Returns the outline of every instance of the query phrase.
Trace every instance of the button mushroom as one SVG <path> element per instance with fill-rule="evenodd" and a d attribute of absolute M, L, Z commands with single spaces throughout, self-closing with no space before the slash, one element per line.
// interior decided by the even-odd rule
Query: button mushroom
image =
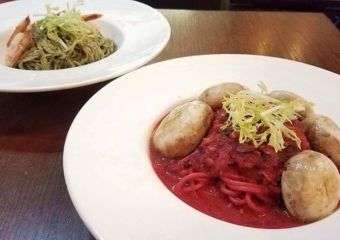
<path fill-rule="evenodd" d="M 165 157 L 183 157 L 193 151 L 203 138 L 211 123 L 213 116 L 213 111 L 209 105 L 199 100 L 195 100 L 181 105 L 174 108 L 161 122 L 154 133 L 152 140 L 155 148 Z"/>
<path fill-rule="evenodd" d="M 321 153 L 309 150 L 305 150 L 289 159 L 286 163 L 286 170 L 283 172 L 281 181 L 283 198 L 286 206 L 290 214 L 305 222 L 311 222 L 322 218 L 332 213 L 337 206 L 340 198 L 340 176 L 337 168 L 331 160 Z"/>
<path fill-rule="evenodd" d="M 311 144 L 314 149 L 330 157 L 339 168 L 340 166 L 340 129 L 335 122 L 328 117 L 320 115 L 317 115 L 310 123 L 308 127 L 308 136 Z"/>
<path fill-rule="evenodd" d="M 290 101 L 299 100 L 303 103 L 307 103 L 298 107 L 297 112 L 303 117 L 310 117 L 314 115 L 313 112 L 313 110 L 310 103 L 309 105 L 308 103 L 305 99 L 298 95 L 294 93 L 288 91 L 280 90 L 274 90 L 276 91 L 272 91 L 267 95 L 269 96 L 276 99 L 283 101 Z"/>
<path fill-rule="evenodd" d="M 199 98 L 200 100 L 205 102 L 215 109 L 221 107 L 222 105 L 223 98 L 226 96 L 230 96 L 230 94 L 235 94 L 242 90 L 243 90 L 247 89 L 241 85 L 237 83 L 231 82 L 227 82 L 229 83 L 224 83 L 213 86 L 207 89 L 201 94 Z"/>
<path fill-rule="evenodd" d="M 271 91 L 268 95 L 273 98 L 284 101 L 284 100 L 288 101 L 292 101 L 297 99 L 301 99 L 304 100 L 303 98 L 296 94 L 288 91 L 282 90 L 273 90 L 275 91 Z"/>

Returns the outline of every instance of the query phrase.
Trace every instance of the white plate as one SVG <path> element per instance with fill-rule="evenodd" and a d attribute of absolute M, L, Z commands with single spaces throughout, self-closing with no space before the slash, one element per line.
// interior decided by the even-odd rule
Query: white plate
<path fill-rule="evenodd" d="M 300 227 L 278 230 L 259 229 L 240 226 L 218 220 L 194 209 L 177 198 L 161 183 L 152 168 L 148 155 L 148 144 L 150 131 L 161 115 L 175 103 L 198 95 L 204 89 L 215 84 L 228 81 L 235 81 L 255 89 L 259 81 L 264 81 L 270 89 L 290 90 L 316 103 L 316 111 L 328 115 L 340 124 L 340 114 L 339 101 L 340 77 L 336 74 L 310 65 L 272 57 L 244 55 L 208 55 L 175 59 L 147 66 L 126 75 L 109 84 L 96 94 L 83 108 L 75 119 L 68 134 L 64 150 L 64 170 L 67 186 L 75 207 L 90 230 L 100 240 L 186 240 L 190 239 L 203 240 L 247 239 L 304 240 L 338 239 L 340 235 L 340 211 L 318 222 Z"/>
<path fill-rule="evenodd" d="M 128 0 L 85 0 L 84 5 L 79 8 L 84 12 L 93 13 L 102 13 L 103 17 L 93 22 L 100 28 L 104 36 L 111 38 L 118 44 L 118 50 L 106 58 L 96 62 L 83 66 L 61 70 L 45 71 L 35 71 L 21 70 L 10 68 L 4 65 L 5 48 L 5 44 L 12 29 L 19 21 L 29 14 L 32 16 L 42 14 L 46 12 L 46 4 L 65 8 L 67 2 L 73 2 L 69 0 L 35 0 L 33 1 L 17 1 L 1 4 L 0 5 L 0 91 L 9 92 L 32 92 L 58 90 L 83 86 L 111 79 L 141 66 L 159 54 L 168 42 L 170 35 L 170 26 L 166 19 L 156 10 L 146 5 L 136 2 Z"/>

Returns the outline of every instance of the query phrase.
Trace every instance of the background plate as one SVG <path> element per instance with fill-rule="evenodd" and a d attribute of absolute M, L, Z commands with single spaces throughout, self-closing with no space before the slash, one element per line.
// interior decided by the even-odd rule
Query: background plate
<path fill-rule="evenodd" d="M 75 2 L 77 1 L 59 0 L 35 0 L 31 1 L 17 1 L 1 4 L 0 7 L 0 91 L 9 92 L 32 92 L 57 90 L 78 87 L 95 83 L 111 79 L 141 66 L 152 59 L 164 48 L 168 41 L 170 36 L 170 26 L 166 19 L 156 10 L 146 5 L 137 2 L 126 0 L 88 0 L 84 1 L 84 5 L 78 8 L 84 12 L 93 13 L 102 13 L 103 17 L 93 22 L 99 27 L 104 36 L 112 38 L 118 45 L 118 50 L 114 53 L 106 58 L 90 64 L 78 67 L 61 70 L 45 71 L 34 71 L 22 70 L 10 68 L 4 65 L 5 47 L 8 37 L 15 25 L 22 19 L 29 14 L 34 17 L 42 14 L 46 12 L 46 4 L 65 8 L 67 2 Z"/>
<path fill-rule="evenodd" d="M 328 115 L 340 124 L 340 115 L 339 100 L 340 78 L 337 74 L 305 64 L 283 59 L 262 56 L 240 55 L 207 55 L 181 58 L 150 65 L 128 74 L 109 84 L 96 94 L 83 108 L 75 119 L 68 134 L 64 150 L 64 172 L 68 189 L 75 207 L 90 230 L 98 239 L 107 240 L 119 239 L 124 240 L 184 240 L 193 239 L 198 240 L 253 239 L 298 240 L 306 240 L 337 239 L 340 234 L 338 225 L 340 221 L 340 210 L 318 222 L 295 228 L 275 230 L 250 228 L 236 225 L 221 221 L 197 211 L 180 200 L 163 185 L 153 171 L 148 155 L 148 147 L 150 132 L 153 126 L 166 111 L 177 102 L 197 96 L 206 88 L 217 83 L 232 81 L 238 82 L 253 89 L 261 81 L 265 82 L 269 89 L 290 90 L 317 104 L 315 111 Z"/>

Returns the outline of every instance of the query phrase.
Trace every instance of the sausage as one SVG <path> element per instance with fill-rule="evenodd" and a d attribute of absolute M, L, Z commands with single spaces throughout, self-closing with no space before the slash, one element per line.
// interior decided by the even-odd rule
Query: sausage
<path fill-rule="evenodd" d="M 215 109 L 220 107 L 222 106 L 222 102 L 224 97 L 229 97 L 231 93 L 232 94 L 235 94 L 242 90 L 243 90 L 247 89 L 245 87 L 237 83 L 231 82 L 226 82 L 228 83 L 224 83 L 213 86 L 203 91 L 199 98 L 200 100 L 205 102 Z"/>
<path fill-rule="evenodd" d="M 195 149 L 202 139 L 210 126 L 213 116 L 213 111 L 209 105 L 199 100 L 193 100 L 195 101 L 188 102 L 174 108 L 161 122 L 155 131 L 152 139 L 154 147 L 165 157 L 183 157 L 187 155 Z"/>
<path fill-rule="evenodd" d="M 330 157 L 337 166 L 340 167 L 340 129 L 335 122 L 328 117 L 320 115 L 317 115 L 313 120 L 309 122 L 307 133 L 308 138 L 311 144 L 312 148 Z"/>
<path fill-rule="evenodd" d="M 311 222 L 322 218 L 332 213 L 337 207 L 340 196 L 340 176 L 337 168 L 329 158 L 321 153 L 310 150 L 305 150 L 289 159 L 286 163 L 286 170 L 283 172 L 281 180 L 282 192 L 284 202 L 290 214 L 305 222 Z"/>

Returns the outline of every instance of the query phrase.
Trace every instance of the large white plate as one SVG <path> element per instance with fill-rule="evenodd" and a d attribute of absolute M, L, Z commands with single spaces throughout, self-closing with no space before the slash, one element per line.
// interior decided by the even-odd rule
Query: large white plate
<path fill-rule="evenodd" d="M 65 8 L 67 2 L 76 2 L 76 0 L 34 0 L 32 1 L 17 1 L 1 4 L 0 5 L 0 91 L 11 92 L 32 92 L 57 90 L 77 87 L 91 84 L 111 79 L 141 66 L 153 58 L 164 48 L 168 41 L 170 36 L 170 27 L 166 19 L 156 10 L 146 5 L 136 2 L 128 0 L 85 0 L 84 5 L 79 8 L 84 12 L 93 13 L 102 13 L 103 17 L 98 20 L 94 21 L 104 35 L 113 39 L 118 45 L 118 50 L 114 53 L 106 58 L 94 63 L 79 67 L 61 70 L 45 71 L 33 71 L 21 70 L 10 68 L 4 65 L 5 47 L 8 37 L 14 26 L 22 19 L 29 14 L 33 17 L 46 12 L 46 4 Z"/>
<path fill-rule="evenodd" d="M 175 59 L 147 66 L 126 75 L 109 84 L 94 96 L 83 108 L 74 121 L 68 134 L 64 150 L 64 170 L 67 186 L 75 207 L 90 230 L 100 240 L 186 240 L 190 239 L 203 240 L 247 239 L 304 240 L 338 239 L 340 232 L 340 211 L 318 222 L 300 227 L 280 230 L 266 230 L 239 226 L 218 220 L 193 209 L 173 195 L 160 181 L 153 171 L 148 155 L 148 142 L 151 128 L 163 113 L 177 102 L 197 96 L 202 90 L 212 85 L 227 81 L 235 81 L 254 89 L 261 80 L 271 89 L 284 89 L 292 91 L 315 103 L 317 112 L 326 114 L 340 123 L 340 114 L 339 101 L 340 77 L 334 73 L 302 63 L 270 57 L 245 55 L 209 55 Z"/>

